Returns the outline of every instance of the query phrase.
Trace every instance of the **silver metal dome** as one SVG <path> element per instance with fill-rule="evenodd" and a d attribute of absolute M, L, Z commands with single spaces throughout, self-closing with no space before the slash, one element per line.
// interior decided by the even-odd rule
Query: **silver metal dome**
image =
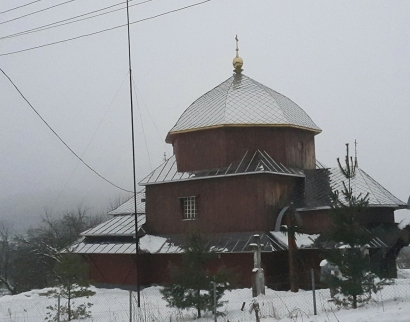
<path fill-rule="evenodd" d="M 265 86 L 242 74 L 236 74 L 211 90 L 199 98 L 188 107 L 168 134 L 170 135 L 181 132 L 224 126 L 288 126 L 310 130 L 319 134 L 321 130 L 301 108 L 287 97 Z"/>

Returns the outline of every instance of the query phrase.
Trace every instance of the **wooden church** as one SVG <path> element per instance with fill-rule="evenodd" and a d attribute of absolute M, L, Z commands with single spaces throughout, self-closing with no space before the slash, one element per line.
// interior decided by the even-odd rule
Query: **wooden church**
<path fill-rule="evenodd" d="M 255 234 L 259 234 L 262 247 L 262 262 L 267 286 L 276 289 L 289 289 L 288 239 L 278 230 L 286 221 L 286 213 L 290 206 L 296 211 L 298 222 L 306 234 L 296 238 L 297 256 L 297 275 L 301 286 L 306 284 L 311 267 L 318 271 L 321 259 L 319 250 L 312 244 L 309 234 L 320 234 L 331 225 L 330 211 L 332 190 L 341 189 L 344 178 L 339 168 L 328 168 L 315 159 L 315 136 L 322 131 L 301 107 L 285 96 L 241 73 L 243 62 L 237 53 L 233 62 L 235 74 L 200 97 L 188 107 L 167 135 L 166 142 L 173 145 L 174 154 L 139 183 L 144 189 L 111 213 L 111 219 L 83 233 L 82 239 L 72 246 L 72 251 L 84 255 L 89 263 L 91 279 L 97 284 L 123 285 L 135 285 L 138 281 L 142 286 L 169 282 L 168 265 L 179 262 L 186 234 L 197 230 L 208 237 L 210 247 L 218 252 L 218 257 L 212 264 L 214 269 L 224 266 L 236 272 L 240 286 L 251 286 L 251 273 L 254 266 L 251 244 Z M 394 224 L 394 210 L 407 208 L 407 204 L 399 200 L 359 168 L 352 184 L 355 193 L 369 193 L 369 209 L 361 220 L 370 228 Z M 397 240 L 388 241 L 375 237 L 370 245 L 387 264 L 396 258 L 391 254 Z M 137 202 L 138 232 L 136 240 L 134 207 Z M 139 248 L 136 256 L 136 243 Z"/>

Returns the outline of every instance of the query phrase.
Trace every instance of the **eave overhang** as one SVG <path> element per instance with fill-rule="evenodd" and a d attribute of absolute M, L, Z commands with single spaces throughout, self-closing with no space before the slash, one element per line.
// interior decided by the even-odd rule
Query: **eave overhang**
<path fill-rule="evenodd" d="M 174 137 L 180 134 L 190 133 L 200 131 L 216 129 L 227 128 L 249 128 L 256 127 L 261 128 L 259 127 L 272 128 L 289 128 L 303 130 L 307 131 L 312 132 L 316 135 L 321 133 L 323 131 L 320 129 L 314 129 L 307 127 L 300 126 L 289 124 L 220 124 L 216 125 L 195 128 L 176 131 L 170 131 L 167 135 L 165 141 L 167 143 L 172 144 L 174 140 Z"/>

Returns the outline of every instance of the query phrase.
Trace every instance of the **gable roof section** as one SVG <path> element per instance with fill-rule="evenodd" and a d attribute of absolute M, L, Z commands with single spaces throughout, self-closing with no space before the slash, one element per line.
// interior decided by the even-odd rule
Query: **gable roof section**
<path fill-rule="evenodd" d="M 135 214 L 134 197 L 133 195 L 132 197 L 118 207 L 107 213 L 110 215 Z M 143 189 L 136 194 L 137 204 L 137 214 L 145 214 L 145 189 Z"/>
<path fill-rule="evenodd" d="M 112 218 L 80 234 L 83 236 L 90 237 L 98 237 L 105 236 L 103 237 L 116 236 L 135 236 L 135 217 L 133 213 L 128 215 L 119 215 Z M 145 225 L 146 218 L 145 214 L 138 214 L 138 228 L 139 230 L 144 223 Z"/>
<path fill-rule="evenodd" d="M 330 209 L 332 202 L 331 196 L 333 190 L 341 191 L 343 188 L 343 182 L 348 182 L 339 168 L 334 168 L 321 168 L 313 170 L 304 170 L 305 176 L 305 181 L 300 184 L 295 197 L 295 205 L 298 211 L 321 209 Z M 408 205 L 396 197 L 372 178 L 363 169 L 357 168 L 355 177 L 351 179 L 351 185 L 353 192 L 356 196 L 360 194 L 364 197 L 368 192 L 369 204 L 370 207 L 386 207 L 399 209 L 408 207 Z"/>
<path fill-rule="evenodd" d="M 246 152 L 240 161 L 232 163 L 227 167 L 216 169 L 205 170 L 189 172 L 178 172 L 175 156 L 171 157 L 160 166 L 152 172 L 139 183 L 141 185 L 146 185 L 170 182 L 203 179 L 243 175 L 266 173 L 289 176 L 304 177 L 303 171 L 298 169 L 287 167 L 280 163 L 275 162 L 266 151 L 259 151 L 259 150 L 252 154 Z"/>
<path fill-rule="evenodd" d="M 304 110 L 295 103 L 285 96 L 242 74 L 236 74 L 231 77 L 202 96 L 195 101 L 186 109 L 168 135 L 166 141 L 170 143 L 169 136 L 177 133 L 224 126 L 289 126 L 309 130 L 318 133 L 322 131 L 311 119 Z"/>

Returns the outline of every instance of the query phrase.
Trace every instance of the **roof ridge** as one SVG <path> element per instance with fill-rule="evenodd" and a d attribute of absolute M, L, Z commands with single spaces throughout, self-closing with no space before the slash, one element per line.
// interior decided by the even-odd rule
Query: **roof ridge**
<path fill-rule="evenodd" d="M 279 94 L 279 93 L 260 83 L 251 78 L 246 76 L 248 79 L 258 87 L 260 88 L 272 98 L 275 102 L 279 108 L 279 109 L 283 115 L 287 122 L 290 122 L 287 115 L 286 114 L 280 106 L 276 98 L 270 92 L 265 89 L 267 89 L 271 90 Z M 281 93 L 280 95 L 282 95 Z"/>
<path fill-rule="evenodd" d="M 243 76 L 247 77 L 246 76 L 241 74 L 238 74 L 231 76 L 232 80 L 231 83 L 226 92 L 224 104 L 225 106 L 224 111 L 223 122 L 225 125 L 226 121 L 226 117 L 227 105 L 228 96 L 232 88 L 236 76 L 242 77 Z"/>

